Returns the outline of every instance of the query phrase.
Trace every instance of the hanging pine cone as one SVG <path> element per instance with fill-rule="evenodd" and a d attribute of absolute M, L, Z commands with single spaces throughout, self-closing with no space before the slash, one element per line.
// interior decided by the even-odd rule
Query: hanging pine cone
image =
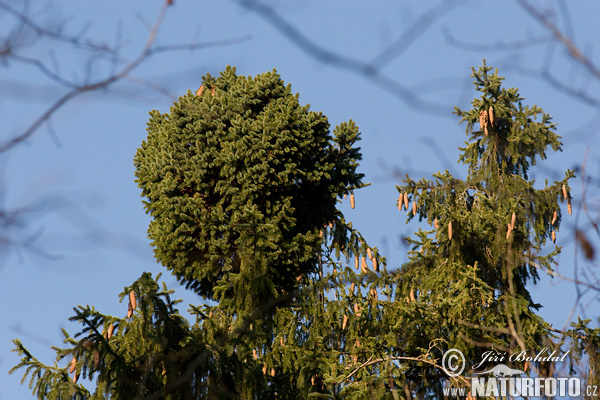
<path fill-rule="evenodd" d="M 555 221 L 556 223 L 557 217 L 557 212 L 556 209 L 553 213 L 553 215 L 551 225 L 554 225 Z"/>
<path fill-rule="evenodd" d="M 452 224 L 451 220 L 448 224 L 448 236 L 449 240 L 452 240 Z"/>
<path fill-rule="evenodd" d="M 137 307 L 137 302 L 135 293 L 132 289 L 130 293 L 129 292 L 129 297 L 132 309 L 135 310 Z"/>
<path fill-rule="evenodd" d="M 572 215 L 572 208 L 571 199 L 570 196 L 567 200 L 567 208 L 569 215 Z"/>
<path fill-rule="evenodd" d="M 375 289 L 371 289 L 370 292 L 371 296 L 377 301 L 378 299 L 378 295 L 376 290 Z"/>
<path fill-rule="evenodd" d="M 557 231 L 553 230 L 551 236 L 552 236 L 552 240 L 555 245 L 556 239 L 556 232 Z"/>
<path fill-rule="evenodd" d="M 413 200 L 412 206 L 412 210 L 413 216 L 415 216 L 417 212 L 417 206 L 416 201 Z"/>
<path fill-rule="evenodd" d="M 371 249 L 369 248 L 367 248 L 367 255 L 370 260 L 374 259 L 373 258 L 373 255 Z"/>
<path fill-rule="evenodd" d="M 488 135 L 488 116 L 486 111 L 482 110 L 479 115 L 480 128 L 480 132 L 482 130 L 484 131 L 486 136 Z"/>
<path fill-rule="evenodd" d="M 114 330 L 114 324 L 111 324 L 108 329 L 107 334 L 107 340 L 111 338 L 113 334 Z"/>
<path fill-rule="evenodd" d="M 403 194 L 401 193 L 398 198 L 398 202 L 397 206 L 399 211 L 402 211 L 403 205 Z"/>
<path fill-rule="evenodd" d="M 100 355 L 98 350 L 95 350 L 93 356 L 94 370 L 97 370 L 99 366 L 100 359 Z"/>
<path fill-rule="evenodd" d="M 405 209 L 408 210 L 408 195 L 409 194 L 405 193 L 403 195 L 403 200 Z"/>
<path fill-rule="evenodd" d="M 75 371 L 76 367 L 76 365 L 77 361 L 75 357 L 73 357 L 70 363 L 69 373 L 73 373 Z"/>
<path fill-rule="evenodd" d="M 201 85 L 199 89 L 197 90 L 196 94 L 197 96 L 201 96 L 204 90 L 204 85 Z"/>
<path fill-rule="evenodd" d="M 353 193 L 350 196 L 350 204 L 352 209 L 356 208 L 355 207 L 355 197 Z"/>
<path fill-rule="evenodd" d="M 368 273 L 368 267 L 366 262 L 366 258 L 363 256 L 361 259 L 361 269 L 362 273 Z"/>
<path fill-rule="evenodd" d="M 346 316 L 345 314 L 343 315 L 342 330 L 345 330 L 347 326 L 348 320 L 347 314 Z"/>
<path fill-rule="evenodd" d="M 358 255 L 355 255 L 355 269 L 357 269 L 358 271 L 359 265 L 359 259 Z"/>
<path fill-rule="evenodd" d="M 491 105 L 488 111 L 489 119 L 489 121 L 491 126 L 494 126 L 494 113 L 493 108 Z"/>
<path fill-rule="evenodd" d="M 511 219 L 510 229 L 513 230 L 516 222 L 516 215 L 513 211 Z"/>
<path fill-rule="evenodd" d="M 484 112 L 482 109 L 479 114 L 479 123 L 480 131 L 482 131 L 484 127 Z"/>

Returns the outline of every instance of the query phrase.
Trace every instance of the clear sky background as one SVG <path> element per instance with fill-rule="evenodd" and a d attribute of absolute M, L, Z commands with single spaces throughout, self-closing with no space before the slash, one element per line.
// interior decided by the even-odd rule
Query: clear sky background
<path fill-rule="evenodd" d="M 205 73 L 217 74 L 228 65 L 236 65 L 238 74 L 255 75 L 275 68 L 300 97 L 300 101 L 328 115 L 332 127 L 351 118 L 361 127 L 363 160 L 360 169 L 372 185 L 356 193 L 356 209 L 340 205 L 346 216 L 388 260 L 388 270 L 400 267 L 407 259 L 402 237 L 418 230 L 418 222 L 406 223 L 406 215 L 397 211 L 395 186 L 407 172 L 415 180 L 445 169 L 463 178 L 465 169 L 456 163 L 466 135 L 453 112 L 454 105 L 467 110 L 476 94 L 469 74 L 486 59 L 488 65 L 498 67 L 507 87 L 518 87 L 526 105 L 538 105 L 555 118 L 565 151 L 552 155 L 530 174 L 543 186 L 543 179 L 561 179 L 566 168 L 580 169 L 588 149 L 586 173 L 595 178 L 585 192 L 591 217 L 599 216 L 600 136 L 597 122 L 600 108 L 600 76 L 593 76 L 550 36 L 550 32 L 517 2 L 450 1 L 446 2 L 388 1 L 274 1 L 266 3 L 278 15 L 233 1 L 177 1 L 168 9 L 155 45 L 206 43 L 206 48 L 155 53 L 124 79 L 106 89 L 82 95 L 62 106 L 31 138 L 0 155 L 0 210 L 9 211 L 25 207 L 31 211 L 19 216 L 21 224 L 0 227 L 0 399 L 31 399 L 27 385 L 20 386 L 21 371 L 9 376 L 7 371 L 18 362 L 11 340 L 18 337 L 41 360 L 52 365 L 55 357 L 49 346 L 62 346 L 61 327 L 75 333 L 78 328 L 68 322 L 73 306 L 89 304 L 107 314 L 124 315 L 128 309 L 116 296 L 145 271 L 164 272 L 164 280 L 185 300 L 180 309 L 202 300 L 180 289 L 174 278 L 155 261 L 146 234 L 148 223 L 134 179 L 133 156 L 146 135 L 145 126 L 151 108 L 166 112 L 175 99 L 188 90 L 197 90 Z M 119 64 L 97 59 L 88 70 L 89 53 L 64 43 L 42 40 L 35 42 L 31 28 L 22 29 L 14 55 L 38 60 L 65 79 L 81 83 L 88 72 L 92 81 L 103 79 L 140 55 L 163 3 L 158 1 L 104 1 L 100 2 L 30 1 L 28 15 L 38 24 L 73 36 L 81 33 L 92 42 L 121 47 Z M 37 68 L 13 58 L 0 58 L 0 145 L 23 132 L 69 89 L 52 81 Z M 598 50 L 600 3 L 589 1 L 527 3 L 544 14 L 598 66 Z M 535 300 L 544 306 L 540 314 L 560 330 L 577 314 L 598 320 L 598 292 L 580 287 L 580 298 L 574 283 L 542 276 L 541 283 L 531 289 Z M 597 261 L 585 261 L 573 244 L 574 227 L 584 230 L 594 245 L 600 243 L 581 208 L 581 172 L 573 183 L 574 213 L 569 217 L 565 210 L 557 244 L 565 245 L 557 272 L 592 283 L 599 274 Z M 6 38 L 18 24 L 5 8 L 0 8 L 0 38 Z M 370 76 L 358 68 L 371 63 L 379 72 Z M 0 0 L 0 4 L 23 10 L 21 2 Z"/>

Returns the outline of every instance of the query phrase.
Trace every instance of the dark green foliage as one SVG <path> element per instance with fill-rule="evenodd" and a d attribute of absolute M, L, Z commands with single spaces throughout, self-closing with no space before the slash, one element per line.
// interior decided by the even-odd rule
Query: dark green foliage
<path fill-rule="evenodd" d="M 526 286 L 529 280 L 537 281 L 540 271 L 551 269 L 560 248 L 556 247 L 548 252 L 542 252 L 543 246 L 560 225 L 561 211 L 558 201 L 563 199 L 563 184 L 568 193 L 568 180 L 575 175 L 567 170 L 564 179 L 539 189 L 528 178 L 528 170 L 539 159 L 545 159 L 547 147 L 558 150 L 561 144 L 550 117 L 538 107 L 524 107 L 516 89 L 502 89 L 500 77 L 484 64 L 478 71 L 472 70 L 477 89 L 482 97 L 473 101 L 473 109 L 466 111 L 456 109 L 456 113 L 467 126 L 468 141 L 459 159 L 469 168 L 466 181 L 455 178 L 448 172 L 434 174 L 435 181 L 405 179 L 406 185 L 397 188 L 402 193 L 407 192 L 410 200 L 416 201 L 418 218 L 439 227 L 427 232 L 420 231 L 415 239 L 410 239 L 414 250 L 410 254 L 410 262 L 405 265 L 399 275 L 399 284 L 404 289 L 398 292 L 398 299 L 406 297 L 409 290 L 414 290 L 418 303 L 435 308 L 435 317 L 431 319 L 427 337 L 447 338 L 448 347 L 460 348 L 469 360 L 480 360 L 482 352 L 493 348 L 511 352 L 551 346 L 549 327 L 535 312 L 540 306 L 534 303 Z M 558 217 L 552 222 L 554 211 Z"/>
<path fill-rule="evenodd" d="M 204 348 L 202 340 L 180 315 L 175 307 L 177 302 L 170 299 L 171 292 L 164 287 L 161 291 L 157 282 L 147 272 L 121 294 L 121 298 L 128 296 L 132 289 L 136 294 L 139 307 L 130 319 L 104 315 L 89 306 L 75 308 L 75 315 L 69 320 L 81 323 L 83 329 L 72 338 L 64 329 L 66 349 L 53 348 L 57 354 L 57 362 L 66 359 L 70 362 L 74 356 L 77 361 L 76 374 L 79 378 L 98 379 L 95 393 L 90 393 L 80 382 L 75 383 L 69 374 L 68 367 L 62 368 L 44 365 L 32 356 L 19 341 L 15 339 L 16 351 L 23 356 L 21 362 L 10 371 L 23 367 L 27 370 L 23 380 L 30 373 L 33 392 L 38 399 L 107 399 L 130 399 L 155 393 L 165 387 L 172 387 L 167 399 L 193 398 L 195 393 L 200 393 L 199 382 L 194 376 L 202 371 L 203 364 L 193 369 L 192 364 Z M 178 388 L 173 382 L 190 368 L 190 382 Z"/>
<path fill-rule="evenodd" d="M 469 169 L 465 181 L 446 172 L 434 174 L 433 181 L 407 179 L 398 190 L 416 204 L 406 215 L 438 226 L 410 237 L 409 261 L 400 268 L 388 272 L 385 260 L 335 208 L 336 198 L 363 185 L 356 169 L 360 155 L 353 145 L 359 134 L 353 122 L 339 126 L 330 137 L 325 117 L 307 110 L 273 72 L 253 78 L 239 77 L 229 68 L 217 80 L 207 75 L 201 97 L 188 93 L 165 115 L 153 111 L 147 140 L 136 155 L 137 179 L 147 199 L 146 210 L 154 217 L 149 231 L 159 260 L 193 290 L 217 301 L 215 305 L 191 306 L 194 324 L 180 316 L 167 290 L 146 273 L 120 296 L 136 293 L 139 305 L 130 319 L 103 315 L 88 307 L 79 307 L 73 320 L 83 325 L 75 340 L 65 332 L 67 349 L 56 349 L 58 361 L 76 356 L 79 375 L 98 378 L 95 393 L 73 383 L 67 369 L 41 364 L 16 340 L 22 360 L 13 370 L 26 367 L 37 399 L 77 398 L 82 399 L 387 399 L 442 398 L 444 385 L 465 386 L 464 381 L 449 379 L 439 366 L 444 350 L 454 347 L 463 351 L 468 363 L 481 360 L 481 352 L 493 349 L 512 352 L 560 348 L 529 293 L 527 286 L 553 267 L 560 249 L 547 243 L 562 222 L 559 202 L 570 199 L 568 180 L 575 175 L 567 170 L 564 179 L 538 188 L 527 173 L 549 148 L 559 151 L 561 143 L 549 116 L 536 107 L 524 107 L 516 90 L 501 88 L 501 79 L 485 65 L 472 73 L 480 96 L 469 111 L 455 110 L 466 126 L 468 140 L 459 158 Z M 583 320 L 568 333 L 576 351 L 570 361 L 589 357 L 588 382 L 598 383 L 599 332 Z M 537 363 L 539 374 L 553 374 L 552 365 Z M 115 325 L 114 337 L 107 339 L 107 327 Z M 354 266 L 363 258 L 367 269 Z"/>
<path fill-rule="evenodd" d="M 318 234 L 320 227 L 338 216 L 335 199 L 361 186 L 361 176 L 355 171 L 361 155 L 353 145 L 359 138 L 358 128 L 352 121 L 339 125 L 330 135 L 327 117 L 299 104 L 298 98 L 274 71 L 253 78 L 237 76 L 234 68 L 227 68 L 217 79 L 208 75 L 204 78 L 202 94 L 198 96 L 190 92 L 175 103 L 168 114 L 152 111 L 148 127 L 148 140 L 144 141 L 135 158 L 137 181 L 147 199 L 145 209 L 153 218 L 149 230 L 157 259 L 189 287 L 206 297 L 213 297 L 216 285 L 226 288 L 224 295 L 229 295 L 237 275 L 256 267 L 257 260 L 251 255 L 262 254 L 266 264 L 264 275 L 272 285 L 272 289 L 288 291 L 294 289 L 297 276 L 315 271 L 320 240 Z"/>

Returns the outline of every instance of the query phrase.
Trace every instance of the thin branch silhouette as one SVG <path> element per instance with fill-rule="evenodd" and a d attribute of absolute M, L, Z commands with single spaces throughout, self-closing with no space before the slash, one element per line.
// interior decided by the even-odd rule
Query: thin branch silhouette
<path fill-rule="evenodd" d="M 259 1 L 247 0 L 240 0 L 239 4 L 260 16 L 275 28 L 306 54 L 326 64 L 355 73 L 378 87 L 403 101 L 408 107 L 421 112 L 438 116 L 450 117 L 451 108 L 443 104 L 425 100 L 407 86 L 388 75 L 381 72 L 381 68 L 401 53 L 429 26 L 435 21 L 424 23 L 422 18 L 383 53 L 381 53 L 369 62 L 339 54 L 311 40 L 280 15 L 273 7 Z M 435 8 L 426 14 L 426 18 L 438 18 L 447 13 Z"/>
<path fill-rule="evenodd" d="M 39 27 L 27 17 L 8 6 L 0 4 L 0 10 L 5 10 L 20 20 L 24 26 L 30 27 L 37 35 L 45 35 L 53 39 L 95 52 L 88 58 L 85 81 L 80 84 L 66 79 L 46 66 L 42 61 L 35 59 L 15 54 L 10 43 L 6 44 L 2 53 L 6 58 L 34 66 L 47 77 L 51 80 L 71 90 L 59 98 L 30 124 L 25 130 L 0 144 L 0 153 L 4 153 L 28 139 L 62 107 L 82 94 L 106 89 L 120 80 L 131 77 L 131 73 L 154 55 L 161 53 L 188 50 L 194 50 L 238 44 L 248 40 L 249 36 L 225 40 L 219 40 L 196 43 L 163 45 L 155 45 L 156 39 L 168 9 L 168 4 L 163 5 L 154 24 L 151 28 L 143 48 L 135 59 L 131 62 L 127 63 L 117 71 L 117 65 L 123 63 L 119 55 L 119 38 L 115 49 L 107 46 L 95 45 L 89 42 L 83 42 L 77 38 L 68 36 Z M 116 72 L 105 78 L 90 82 L 91 65 L 96 58 L 111 58 L 112 65 Z"/>

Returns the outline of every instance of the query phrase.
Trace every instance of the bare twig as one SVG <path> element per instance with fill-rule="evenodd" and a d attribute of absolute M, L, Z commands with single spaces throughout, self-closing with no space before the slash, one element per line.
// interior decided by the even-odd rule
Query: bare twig
<path fill-rule="evenodd" d="M 428 28 L 436 22 L 443 16 L 447 14 L 463 2 L 455 1 L 450 3 L 442 2 L 433 7 L 427 12 L 422 15 L 414 24 L 400 35 L 396 41 L 387 47 L 375 57 L 371 60 L 370 64 L 375 70 L 379 70 L 395 59 L 414 43 L 419 36 L 426 32 Z"/>
<path fill-rule="evenodd" d="M 546 69 L 539 71 L 520 66 L 511 66 L 512 70 L 529 77 L 542 80 L 549 84 L 550 86 L 576 100 L 581 101 L 595 107 L 600 107 L 600 99 L 594 97 L 587 93 L 582 89 L 577 89 L 572 86 L 562 82 L 548 70 Z"/>
<path fill-rule="evenodd" d="M 50 79 L 70 89 L 69 91 L 57 100 L 26 129 L 6 142 L 0 144 L 0 153 L 6 152 L 16 145 L 28 139 L 58 110 L 68 102 L 85 93 L 107 88 L 119 80 L 130 77 L 130 73 L 155 54 L 174 51 L 191 50 L 235 44 L 248 40 L 248 36 L 234 39 L 199 43 L 170 45 L 154 46 L 160 28 L 167 11 L 168 5 L 164 4 L 147 38 L 145 46 L 135 60 L 127 64 L 118 72 L 106 78 L 90 83 L 85 83 L 80 85 L 65 79 L 45 66 L 41 61 L 12 54 L 10 56 L 22 62 L 34 65 Z M 25 24 L 39 34 L 44 34 L 61 41 L 83 46 L 78 39 L 70 39 L 66 36 L 40 28 L 23 15 L 5 5 L 1 5 L 0 9 L 5 9 L 18 18 Z M 103 53 L 109 53 L 116 57 L 119 50 L 90 45 L 86 49 L 96 50 Z M 97 58 L 93 56 L 88 61 L 87 75 L 91 73 L 91 63 Z M 112 64 L 116 66 L 116 61 Z"/>
<path fill-rule="evenodd" d="M 583 54 L 573 42 L 545 15 L 539 11 L 525 0 L 518 0 L 519 3 L 525 11 L 541 24 L 547 28 L 557 41 L 558 40 L 566 48 L 570 56 L 586 68 L 590 73 L 600 80 L 600 70 L 587 56 Z"/>
<path fill-rule="evenodd" d="M 418 111 L 440 116 L 450 116 L 450 108 L 445 105 L 424 100 L 418 95 L 406 86 L 379 70 L 377 64 L 384 65 L 407 47 L 410 43 L 401 42 L 403 37 L 408 40 L 414 40 L 418 35 L 418 29 L 414 27 L 411 33 L 410 30 L 389 48 L 390 53 L 380 54 L 371 63 L 339 54 L 327 49 L 313 41 L 294 27 L 270 6 L 259 1 L 239 0 L 241 5 L 261 16 L 278 30 L 300 49 L 310 56 L 326 64 L 358 74 L 380 88 L 390 93 L 401 100 L 409 107 Z M 437 18 L 444 13 L 436 11 L 430 13 Z"/>
<path fill-rule="evenodd" d="M 593 291 L 600 293 L 600 280 L 593 284 L 563 275 L 549 269 L 543 267 L 536 263 L 532 260 L 527 260 L 528 263 L 541 271 L 543 271 L 549 275 L 556 278 L 583 286 Z"/>
<path fill-rule="evenodd" d="M 454 47 L 461 48 L 466 50 L 482 52 L 488 53 L 495 52 L 518 51 L 541 45 L 547 44 L 551 41 L 552 36 L 547 35 L 509 42 L 495 42 L 491 44 L 472 43 L 461 40 L 455 37 L 451 32 L 449 28 L 444 27 L 443 32 L 446 42 Z"/>

